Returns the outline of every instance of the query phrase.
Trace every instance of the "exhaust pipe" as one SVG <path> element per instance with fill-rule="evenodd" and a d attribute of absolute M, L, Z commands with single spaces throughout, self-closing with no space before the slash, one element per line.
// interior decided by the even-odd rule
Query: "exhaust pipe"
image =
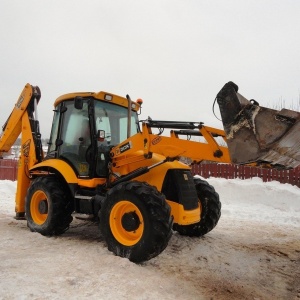
<path fill-rule="evenodd" d="M 219 106 L 230 155 L 232 162 L 238 164 L 246 164 L 255 163 L 259 165 L 271 165 L 276 168 L 281 169 L 287 169 L 294 168 L 300 165 L 300 113 L 295 111 L 289 110 L 284 108 L 280 111 L 263 107 L 258 104 L 255 100 L 248 100 L 238 93 L 238 86 L 232 82 L 227 82 L 218 94 L 216 98 Z"/>

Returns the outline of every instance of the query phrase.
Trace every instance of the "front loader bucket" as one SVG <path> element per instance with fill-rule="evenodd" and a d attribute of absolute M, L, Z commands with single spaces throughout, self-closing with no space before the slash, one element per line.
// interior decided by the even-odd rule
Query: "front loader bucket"
<path fill-rule="evenodd" d="M 238 93 L 238 86 L 232 82 L 228 82 L 221 90 L 216 97 L 219 105 L 223 124 L 226 135 L 230 156 L 233 163 L 240 164 L 245 164 L 256 163 L 260 165 L 270 164 L 274 167 L 285 169 L 294 168 L 300 165 L 300 113 L 298 112 L 286 109 L 278 110 L 271 109 L 260 106 L 255 100 L 248 100 Z"/>

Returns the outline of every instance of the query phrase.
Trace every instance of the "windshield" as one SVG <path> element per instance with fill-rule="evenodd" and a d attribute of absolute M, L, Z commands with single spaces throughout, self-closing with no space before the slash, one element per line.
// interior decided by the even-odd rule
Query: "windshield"
<path fill-rule="evenodd" d="M 95 101 L 95 116 L 96 130 L 105 130 L 105 141 L 110 145 L 118 145 L 127 138 L 127 133 L 128 113 L 127 108 L 112 104 L 100 101 Z M 131 131 L 130 136 L 131 136 L 141 131 L 139 129 L 138 118 L 137 113 L 132 111 L 131 120 Z"/>

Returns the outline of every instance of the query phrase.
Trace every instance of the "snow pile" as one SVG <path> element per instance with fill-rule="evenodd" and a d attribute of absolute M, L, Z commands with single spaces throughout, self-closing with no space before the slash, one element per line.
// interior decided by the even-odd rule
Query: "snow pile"
<path fill-rule="evenodd" d="M 15 208 L 14 210 L 15 204 L 15 197 L 17 182 L 15 182 L 7 180 L 0 180 L 0 216 L 4 215 L 9 216 L 15 216 Z"/>
<path fill-rule="evenodd" d="M 222 204 L 222 218 L 224 216 L 237 219 L 245 219 L 269 223 L 275 223 L 278 225 L 289 225 L 300 226 L 300 190 L 297 186 L 293 186 L 289 184 L 282 184 L 276 181 L 268 182 L 263 182 L 261 178 L 255 177 L 255 178 L 244 180 L 239 179 L 229 180 L 218 178 L 212 178 L 208 179 L 208 182 L 215 187 L 216 191 L 219 193 Z"/>

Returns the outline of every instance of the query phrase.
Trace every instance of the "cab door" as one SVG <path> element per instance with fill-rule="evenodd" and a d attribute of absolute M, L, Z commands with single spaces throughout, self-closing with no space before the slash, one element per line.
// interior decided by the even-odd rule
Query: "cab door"
<path fill-rule="evenodd" d="M 89 107 L 90 103 L 89 99 L 82 99 L 82 109 L 75 108 L 74 101 L 65 101 L 63 104 L 65 108 L 62 115 L 58 143 L 58 158 L 65 160 L 72 166 L 80 177 L 89 177 L 90 173 L 91 163 L 92 162 L 88 161 L 90 156 L 88 152 L 92 150 L 91 141 L 91 125 L 92 123 L 89 118 Z"/>

